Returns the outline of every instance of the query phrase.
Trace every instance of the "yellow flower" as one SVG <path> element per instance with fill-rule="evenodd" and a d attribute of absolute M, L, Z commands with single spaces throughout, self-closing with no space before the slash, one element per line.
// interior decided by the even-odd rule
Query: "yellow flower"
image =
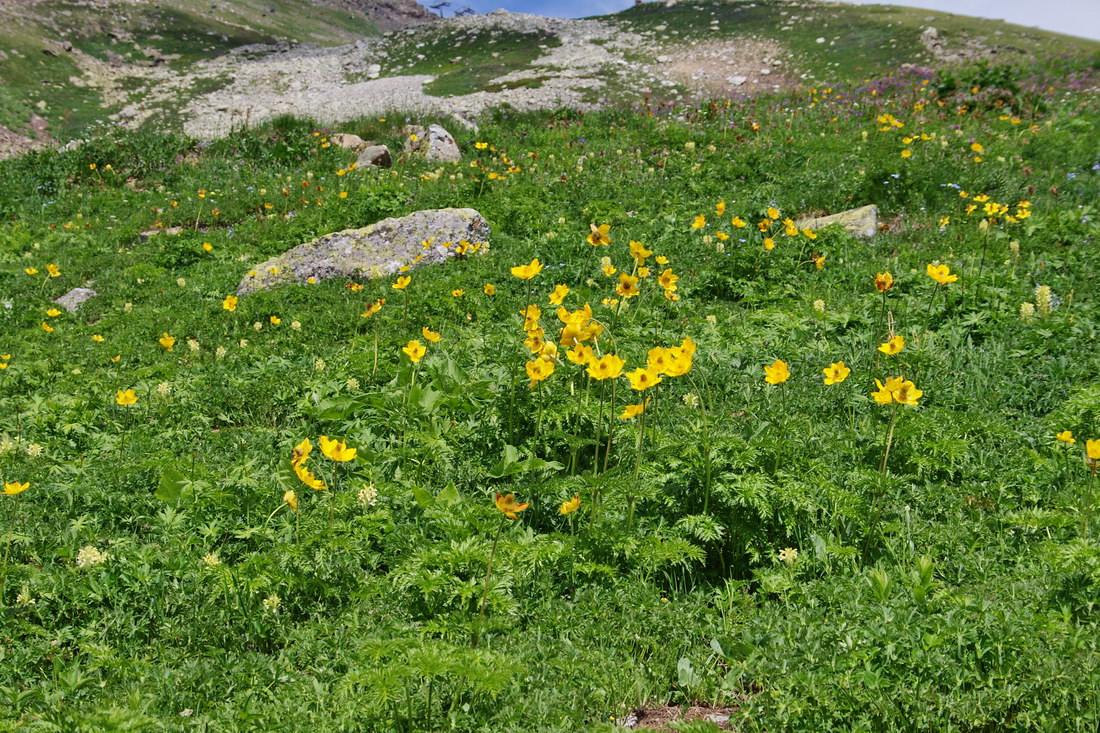
<path fill-rule="evenodd" d="M 901 157 L 906 158 L 907 158 L 911 157 L 912 153 L 913 152 L 909 149 L 905 149 L 901 151 Z"/>
<path fill-rule="evenodd" d="M 788 365 L 784 361 L 777 359 L 769 366 L 764 367 L 766 374 L 765 381 L 770 384 L 775 385 L 781 384 L 789 379 L 790 375 Z"/>
<path fill-rule="evenodd" d="M 281 323 L 281 319 L 275 315 L 271 315 L 269 318 L 269 322 L 273 325 L 278 325 Z"/>
<path fill-rule="evenodd" d="M 516 266 L 510 269 L 511 274 L 516 277 L 523 280 L 527 280 L 531 279 L 541 272 L 544 266 L 541 262 L 536 258 L 526 265 Z"/>
<path fill-rule="evenodd" d="M 25 268 L 24 272 L 28 275 L 34 275 L 38 273 L 39 271 L 35 268 Z"/>
<path fill-rule="evenodd" d="M 824 384 L 829 385 L 841 383 L 848 377 L 851 371 L 849 367 L 846 366 L 844 361 L 839 361 L 822 370 L 824 373 Z"/>
<path fill-rule="evenodd" d="M 579 343 L 577 343 L 572 350 L 566 350 L 566 356 L 570 362 L 580 365 L 587 365 L 594 357 L 592 347 Z"/>
<path fill-rule="evenodd" d="M 742 228 L 747 225 L 745 221 L 738 216 L 734 216 L 731 220 L 731 224 L 736 228 Z"/>
<path fill-rule="evenodd" d="M 626 405 L 623 411 L 619 416 L 620 419 L 632 419 L 642 414 L 645 409 L 645 402 L 637 404 Z"/>
<path fill-rule="evenodd" d="M 292 464 L 292 468 L 299 479 L 302 483 L 314 490 L 327 490 L 327 486 L 322 480 L 317 478 L 304 464 L 304 462 L 301 462 L 296 465 Z"/>
<path fill-rule="evenodd" d="M 617 378 L 622 374 L 625 364 L 624 360 L 613 354 L 608 354 L 599 359 L 592 358 L 588 363 L 587 372 L 589 376 L 598 381 Z"/>
<path fill-rule="evenodd" d="M 581 500 L 578 493 L 571 500 L 563 501 L 559 507 L 559 513 L 562 515 L 567 515 L 577 510 L 581 504 Z"/>
<path fill-rule="evenodd" d="M 554 362 L 548 358 L 539 357 L 525 363 L 526 372 L 531 381 L 532 386 L 536 383 L 545 379 L 552 375 L 555 369 Z"/>
<path fill-rule="evenodd" d="M 656 369 L 639 367 L 632 372 L 626 374 L 632 389 L 639 391 L 643 391 L 663 381 Z"/>
<path fill-rule="evenodd" d="M 490 283 L 486 283 L 483 289 L 484 295 L 491 296 L 495 295 L 495 286 Z"/>
<path fill-rule="evenodd" d="M 50 277 L 59 277 L 61 273 L 57 266 L 53 264 L 47 264 L 47 272 Z"/>
<path fill-rule="evenodd" d="M 370 317 L 372 316 L 381 310 L 386 301 L 380 298 L 369 305 L 364 313 L 361 313 L 361 317 Z"/>
<path fill-rule="evenodd" d="M 949 266 L 945 264 L 938 265 L 928 264 L 926 270 L 928 276 L 940 284 L 946 284 L 955 282 L 959 279 L 957 274 L 951 274 Z"/>
<path fill-rule="evenodd" d="M 432 343 L 438 343 L 441 339 L 441 334 L 432 330 L 425 326 L 426 327 L 422 327 L 422 334 L 426 340 Z"/>
<path fill-rule="evenodd" d="M 629 244 L 631 255 L 635 262 L 640 266 L 645 264 L 645 260 L 653 254 L 653 250 L 647 250 L 642 242 L 631 240 Z"/>
<path fill-rule="evenodd" d="M 455 289 L 451 291 L 451 295 L 456 298 L 464 297 L 465 291 L 462 289 Z"/>
<path fill-rule="evenodd" d="M 716 215 L 720 217 L 724 215 L 726 208 L 726 204 L 724 199 L 718 202 L 715 207 L 715 211 Z"/>
<path fill-rule="evenodd" d="M 207 242 L 203 242 L 202 245 L 202 249 L 207 252 L 208 252 L 212 251 L 213 247 L 212 243 Z"/>
<path fill-rule="evenodd" d="M 50 317 L 55 317 L 61 314 L 61 311 L 55 308 L 51 308 L 44 312 Z"/>
<path fill-rule="evenodd" d="M 1091 439 L 1086 441 L 1086 453 L 1088 458 L 1094 461 L 1100 461 L 1100 439 Z"/>
<path fill-rule="evenodd" d="M 906 380 L 893 393 L 893 398 L 897 403 L 913 406 L 917 406 L 919 398 L 923 395 L 923 391 L 916 388 L 913 382 Z"/>
<path fill-rule="evenodd" d="M 406 288 L 411 281 L 411 277 L 407 276 L 399 276 L 396 282 L 391 285 L 392 289 L 398 290 L 402 290 Z"/>
<path fill-rule="evenodd" d="M 981 143 L 975 142 L 970 145 L 970 150 L 974 152 L 979 153 L 984 151 L 984 147 Z"/>
<path fill-rule="evenodd" d="M 504 514 L 508 518 L 514 520 L 518 519 L 517 514 L 530 506 L 530 503 L 521 503 L 516 501 L 514 494 L 510 493 L 505 495 L 496 494 L 495 503 L 496 508 Z"/>
<path fill-rule="evenodd" d="M 625 298 L 630 298 L 639 295 L 640 291 L 637 286 L 640 279 L 622 272 L 619 277 L 619 284 L 616 288 L 616 293 Z"/>
<path fill-rule="evenodd" d="M 324 455 L 334 461 L 341 462 L 351 461 L 356 457 L 357 449 L 347 447 L 346 442 L 331 440 L 323 435 L 318 438 L 321 450 Z"/>
<path fill-rule="evenodd" d="M 706 219 L 705 215 L 700 214 L 695 217 L 691 226 L 694 229 L 700 229 L 706 226 Z"/>
<path fill-rule="evenodd" d="M 28 481 L 21 484 L 17 481 L 15 482 L 5 482 L 3 493 L 6 495 L 16 495 L 26 490 L 30 485 Z M 576 500 L 579 507 L 579 499 Z M 563 514 L 568 512 L 562 511 Z"/>
<path fill-rule="evenodd" d="M 235 311 L 238 303 L 238 297 L 234 295 L 229 295 L 223 300 L 222 305 L 223 309 L 230 311 Z"/>
<path fill-rule="evenodd" d="M 298 512 L 298 502 L 296 493 L 292 490 L 287 490 L 283 496 L 283 500 L 294 512 Z"/>
<path fill-rule="evenodd" d="M 826 259 L 827 258 L 823 255 L 813 258 L 815 265 L 817 270 L 823 270 Z"/>
<path fill-rule="evenodd" d="M 479 150 L 482 150 L 487 148 L 488 147 L 488 143 L 484 142 L 476 142 L 475 144 L 475 148 Z"/>
<path fill-rule="evenodd" d="M 133 389 L 128 389 L 124 390 L 116 390 L 116 403 L 121 406 L 126 406 L 136 404 L 138 400 Z"/>
<path fill-rule="evenodd" d="M 549 296 L 550 303 L 554 305 L 560 305 L 571 290 L 564 284 L 559 284 Z"/>
<path fill-rule="evenodd" d="M 674 274 L 671 268 L 667 268 L 658 275 L 658 282 L 662 288 L 668 291 L 674 291 L 677 289 L 678 275 Z"/>
<path fill-rule="evenodd" d="M 776 245 L 774 239 L 770 238 L 763 239 L 763 245 L 766 250 L 770 250 L 774 249 Z"/>
<path fill-rule="evenodd" d="M 815 240 L 817 238 L 817 234 L 812 230 L 807 228 L 802 228 L 802 235 L 811 240 Z"/>
<path fill-rule="evenodd" d="M 1072 431 L 1066 430 L 1056 434 L 1056 438 L 1060 441 L 1065 443 L 1071 445 L 1075 444 L 1076 440 L 1073 436 Z"/>
<path fill-rule="evenodd" d="M 593 246 L 607 246 L 613 241 L 609 235 L 610 226 L 606 224 L 601 225 L 597 227 L 595 224 L 590 224 L 590 232 L 585 239 Z"/>
<path fill-rule="evenodd" d="M 773 207 L 769 207 L 766 212 L 767 216 L 771 219 L 778 220 L 780 216 L 780 211 Z"/>
<path fill-rule="evenodd" d="M 905 341 L 902 335 L 895 335 L 886 342 L 876 348 L 881 352 L 888 355 L 893 355 L 901 352 L 905 346 Z"/>
<path fill-rule="evenodd" d="M 408 342 L 406 346 L 402 347 L 402 351 L 409 356 L 410 360 L 414 363 L 418 363 L 422 359 L 426 352 L 426 347 L 422 345 L 419 341 L 412 340 Z"/>
<path fill-rule="evenodd" d="M 894 279 L 891 273 L 889 271 L 876 274 L 874 283 L 877 290 L 884 293 L 893 287 L 894 283 Z"/>
<path fill-rule="evenodd" d="M 162 336 L 158 341 L 167 351 L 172 351 L 176 339 L 165 332 Z"/>
<path fill-rule="evenodd" d="M 602 267 L 602 271 L 605 276 L 610 277 L 614 275 L 618 270 L 611 264 L 607 264 Z"/>
<path fill-rule="evenodd" d="M 55 329 L 46 322 L 44 320 L 41 324 L 41 328 L 48 333 L 52 333 Z"/>
<path fill-rule="evenodd" d="M 311 442 L 308 437 L 302 440 L 298 445 L 293 448 L 291 464 L 294 468 L 304 463 L 308 460 L 313 447 Z"/>

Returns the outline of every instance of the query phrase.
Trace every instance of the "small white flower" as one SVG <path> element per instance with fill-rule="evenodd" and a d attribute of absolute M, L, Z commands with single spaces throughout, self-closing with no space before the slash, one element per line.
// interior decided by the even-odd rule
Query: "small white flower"
<path fill-rule="evenodd" d="M 682 399 L 685 405 L 692 408 L 698 407 L 699 403 L 699 399 L 697 395 L 693 393 L 687 393 L 683 395 Z"/>
<path fill-rule="evenodd" d="M 787 564 L 792 564 L 797 560 L 798 554 L 798 550 L 793 548 L 786 548 L 779 551 L 779 560 Z"/>
<path fill-rule="evenodd" d="M 191 352 L 198 352 L 200 349 L 200 344 L 196 339 L 192 338 L 187 340 L 187 344 Z"/>
<path fill-rule="evenodd" d="M 300 331 L 301 329 L 301 323 L 296 320 L 291 323 L 291 328 L 295 331 Z"/>
<path fill-rule="evenodd" d="M 28 587 L 23 586 L 16 599 L 17 606 L 27 607 L 37 604 L 37 599 L 33 598 Z"/>
<path fill-rule="evenodd" d="M 222 562 L 217 554 L 218 553 L 209 553 L 203 557 L 203 563 L 210 567 L 216 567 L 221 566 Z"/>
<path fill-rule="evenodd" d="M 90 545 L 84 547 L 79 550 L 76 560 L 77 567 L 84 569 L 90 568 L 101 564 L 105 562 L 109 559 L 109 555 L 99 550 L 94 546 Z"/>
<path fill-rule="evenodd" d="M 260 332 L 263 328 L 263 324 L 258 321 L 253 323 L 253 328 L 256 332 Z"/>
<path fill-rule="evenodd" d="M 273 593 L 263 600 L 263 605 L 266 611 L 273 614 L 278 613 L 281 603 L 281 599 L 278 595 Z"/>
<path fill-rule="evenodd" d="M 248 342 L 247 340 L 242 338 L 239 342 L 239 346 L 240 348 L 244 348 L 248 346 Z"/>
<path fill-rule="evenodd" d="M 124 310 L 128 313 L 132 312 L 133 306 L 134 305 L 130 302 L 126 302 L 124 305 Z"/>
<path fill-rule="evenodd" d="M 824 300 L 818 299 L 813 302 L 813 306 L 814 310 L 820 314 L 824 314 L 826 305 Z"/>
<path fill-rule="evenodd" d="M 349 378 L 346 382 L 346 386 L 349 391 L 358 391 L 360 387 L 360 383 L 358 379 L 354 378 Z"/>
<path fill-rule="evenodd" d="M 216 359 L 223 359 L 226 355 L 227 351 L 224 346 L 218 346 L 215 352 Z"/>
<path fill-rule="evenodd" d="M 176 281 L 177 285 L 182 288 L 186 285 L 186 280 L 182 277 L 178 277 Z"/>
<path fill-rule="evenodd" d="M 40 444 L 34 443 L 29 443 L 26 449 L 27 454 L 32 457 L 37 457 L 41 456 L 43 452 L 43 448 Z"/>
<path fill-rule="evenodd" d="M 357 499 L 358 503 L 364 506 L 376 506 L 378 499 L 378 493 L 377 488 L 373 485 L 368 485 L 361 488 L 357 493 Z"/>
<path fill-rule="evenodd" d="M 326 363 L 323 359 L 317 358 L 314 363 L 314 367 L 316 371 L 324 371 L 326 368 Z"/>
<path fill-rule="evenodd" d="M 157 387 L 157 391 L 160 396 L 164 397 L 168 396 L 171 392 L 172 387 L 169 383 L 165 382 L 160 382 Z"/>

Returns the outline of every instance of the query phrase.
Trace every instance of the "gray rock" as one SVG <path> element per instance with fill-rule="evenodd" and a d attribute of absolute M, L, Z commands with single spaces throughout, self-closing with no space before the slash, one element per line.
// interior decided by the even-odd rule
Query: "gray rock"
<path fill-rule="evenodd" d="M 452 245 L 464 240 L 472 244 L 487 243 L 490 232 L 489 224 L 475 209 L 447 209 L 417 211 L 405 217 L 385 219 L 365 228 L 340 231 L 300 245 L 255 267 L 241 281 L 236 292 L 240 296 L 287 283 L 304 283 L 311 277 L 318 281 L 331 278 L 361 279 L 390 276 L 405 265 L 418 266 L 441 263 L 456 255 Z M 432 244 L 426 248 L 422 244 L 426 241 Z"/>
<path fill-rule="evenodd" d="M 366 72 L 368 79 L 376 79 L 380 77 L 381 71 L 381 65 L 376 63 L 368 65 Z"/>
<path fill-rule="evenodd" d="M 855 236 L 867 238 L 873 237 L 878 231 L 878 208 L 874 204 L 857 208 L 822 217 L 798 219 L 795 224 L 800 228 L 807 228 L 813 230 L 821 229 L 832 224 L 839 224 Z"/>
<path fill-rule="evenodd" d="M 386 168 L 392 167 L 392 158 L 388 146 L 384 145 L 373 145 L 364 149 L 360 154 L 357 160 L 357 166 L 360 167 L 371 165 Z"/>
<path fill-rule="evenodd" d="M 454 139 L 448 131 L 438 124 L 431 124 L 426 131 L 418 126 L 407 126 L 404 153 L 411 155 L 423 155 L 428 161 L 439 162 L 457 162 L 461 160 L 461 153 Z"/>
<path fill-rule="evenodd" d="M 348 133 L 335 133 L 330 136 L 330 141 L 337 146 L 350 150 L 356 153 L 360 153 L 371 144 L 356 135 Z"/>
<path fill-rule="evenodd" d="M 59 305 L 69 312 L 76 312 L 83 303 L 93 297 L 97 296 L 97 292 L 89 288 L 75 287 L 65 294 L 55 299 L 53 302 Z"/>
<path fill-rule="evenodd" d="M 740 86 L 748 81 L 747 77 L 737 75 L 739 76 L 733 76 L 727 77 L 727 82 L 733 86 Z"/>

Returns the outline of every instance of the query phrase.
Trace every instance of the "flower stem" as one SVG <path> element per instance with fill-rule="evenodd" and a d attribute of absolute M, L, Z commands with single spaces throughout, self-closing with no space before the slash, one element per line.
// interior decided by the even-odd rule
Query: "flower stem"
<path fill-rule="evenodd" d="M 608 468 L 609 457 L 612 445 L 614 432 L 615 409 L 616 389 L 617 380 L 613 380 L 612 384 L 609 415 L 608 434 L 607 442 L 604 453 L 604 458 L 603 471 L 606 472 Z"/>
<path fill-rule="evenodd" d="M 495 554 L 500 536 L 506 519 L 502 516 L 498 525 L 497 531 L 495 535 L 487 565 L 486 573 L 483 586 L 483 591 L 480 602 L 479 616 L 471 642 L 471 648 L 476 649 L 480 640 L 486 610 L 486 606 L 490 580 Z"/>

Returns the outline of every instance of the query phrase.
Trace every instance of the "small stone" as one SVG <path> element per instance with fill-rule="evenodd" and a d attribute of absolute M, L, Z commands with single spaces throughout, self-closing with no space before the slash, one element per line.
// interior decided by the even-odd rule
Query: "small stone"
<path fill-rule="evenodd" d="M 871 238 L 878 232 L 878 211 L 877 206 L 873 204 L 821 217 L 799 219 L 795 224 L 800 228 L 807 228 L 813 230 L 821 229 L 833 224 L 839 224 L 856 237 Z"/>
<path fill-rule="evenodd" d="M 336 133 L 330 136 L 330 141 L 339 147 L 347 149 L 357 153 L 361 152 L 368 147 L 370 144 L 357 135 L 346 133 Z"/>
<path fill-rule="evenodd" d="M 69 312 L 76 312 L 83 303 L 93 297 L 97 296 L 97 292 L 89 288 L 75 287 L 63 295 L 53 300 L 53 302 L 59 305 Z"/>

